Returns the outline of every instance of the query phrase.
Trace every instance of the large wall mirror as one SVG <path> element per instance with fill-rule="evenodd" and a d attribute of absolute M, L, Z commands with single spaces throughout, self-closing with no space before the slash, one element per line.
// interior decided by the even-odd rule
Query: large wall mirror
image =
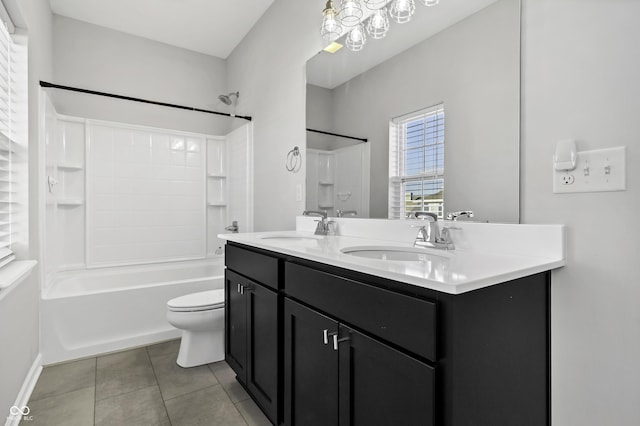
<path fill-rule="evenodd" d="M 358 217 L 388 218 L 395 202 L 401 204 L 404 218 L 414 210 L 438 210 L 440 218 L 453 211 L 473 210 L 475 220 L 515 223 L 519 221 L 520 45 L 520 0 L 442 0 L 436 7 L 426 7 L 416 1 L 417 9 L 412 21 L 404 24 L 391 23 L 390 31 L 384 39 L 368 39 L 362 51 L 354 52 L 345 47 L 333 54 L 322 51 L 307 62 L 307 142 L 307 168 L 306 209 L 323 210 L 333 215 L 340 211 L 356 211 Z M 417 146 L 411 135 L 415 130 L 430 135 L 434 130 L 440 133 L 423 145 L 441 144 L 435 149 Z M 405 120 L 417 111 L 425 112 L 421 124 Z M 354 139 L 317 132 L 313 130 L 358 138 Z M 401 177 L 390 179 L 389 169 Z"/>

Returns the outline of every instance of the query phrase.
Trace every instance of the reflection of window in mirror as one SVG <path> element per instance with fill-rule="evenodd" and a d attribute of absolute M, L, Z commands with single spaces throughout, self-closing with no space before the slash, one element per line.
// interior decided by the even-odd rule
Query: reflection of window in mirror
<path fill-rule="evenodd" d="M 389 124 L 389 219 L 413 218 L 416 212 L 429 212 L 437 214 L 438 218 L 443 219 L 444 187 L 444 104 L 440 104 L 392 119 Z"/>

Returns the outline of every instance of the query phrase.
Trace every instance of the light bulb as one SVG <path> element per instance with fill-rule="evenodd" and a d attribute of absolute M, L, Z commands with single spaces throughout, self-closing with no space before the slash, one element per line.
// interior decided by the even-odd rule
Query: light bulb
<path fill-rule="evenodd" d="M 362 24 L 359 24 L 350 31 L 347 36 L 345 41 L 348 48 L 353 51 L 357 51 L 362 50 L 366 42 L 366 36 L 364 28 Z"/>
<path fill-rule="evenodd" d="M 340 37 L 342 32 L 342 28 L 340 24 L 337 19 L 337 12 L 333 6 L 332 0 L 327 1 L 325 9 L 323 11 L 323 19 L 321 27 L 321 35 L 323 39 L 329 41 L 333 41 Z"/>
<path fill-rule="evenodd" d="M 422 3 L 426 6 L 434 6 L 438 4 L 439 4 L 440 0 L 421 0 Z"/>
<path fill-rule="evenodd" d="M 375 11 L 371 16 L 367 24 L 367 31 L 372 38 L 376 39 L 380 39 L 386 36 L 389 29 L 389 20 L 388 20 L 386 8 L 382 8 Z"/>
<path fill-rule="evenodd" d="M 415 11 L 415 4 L 414 0 L 394 0 L 391 5 L 389 14 L 394 21 L 398 23 L 405 23 L 410 21 Z"/>
<path fill-rule="evenodd" d="M 342 7 L 340 11 L 338 16 L 344 26 L 354 26 L 359 24 L 361 19 L 363 15 L 363 11 L 360 4 L 360 0 L 344 0 L 342 3 Z"/>

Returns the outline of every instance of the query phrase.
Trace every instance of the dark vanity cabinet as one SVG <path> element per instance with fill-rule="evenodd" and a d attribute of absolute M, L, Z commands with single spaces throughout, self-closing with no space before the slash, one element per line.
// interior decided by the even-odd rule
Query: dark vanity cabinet
<path fill-rule="evenodd" d="M 311 309 L 286 298 L 284 311 L 285 315 L 284 419 L 285 425 L 407 425 L 418 424 L 429 426 L 434 425 L 434 395 L 435 379 L 434 368 Z"/>
<path fill-rule="evenodd" d="M 227 360 L 256 401 L 274 423 L 289 426 L 335 425 L 538 426 L 550 424 L 549 271 L 455 295 L 298 258 L 261 251 L 230 243 L 227 248 L 227 311 Z M 274 274 L 277 278 L 275 286 L 265 285 L 263 280 Z"/>
<path fill-rule="evenodd" d="M 225 335 L 225 360 L 236 373 L 238 381 L 243 385 L 273 423 L 278 425 L 279 390 L 279 346 L 280 338 L 279 315 L 279 298 L 277 290 L 278 279 L 281 260 L 256 252 L 228 245 L 226 254 L 225 291 L 226 302 L 225 307 L 226 318 Z"/>

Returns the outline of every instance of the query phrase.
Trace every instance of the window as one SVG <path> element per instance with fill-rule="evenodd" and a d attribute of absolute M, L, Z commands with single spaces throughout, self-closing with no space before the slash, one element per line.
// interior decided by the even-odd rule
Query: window
<path fill-rule="evenodd" d="M 12 37 L 4 23 L 0 23 L 0 268 L 14 259 L 14 252 L 19 251 L 22 243 L 27 239 L 23 228 L 26 224 L 27 182 L 27 123 L 26 86 L 27 76 L 25 44 L 20 36 Z"/>
<path fill-rule="evenodd" d="M 418 211 L 433 212 L 443 219 L 444 183 L 444 105 L 441 104 L 393 119 L 390 123 L 389 154 L 389 218 L 394 219 L 406 218 Z"/>

